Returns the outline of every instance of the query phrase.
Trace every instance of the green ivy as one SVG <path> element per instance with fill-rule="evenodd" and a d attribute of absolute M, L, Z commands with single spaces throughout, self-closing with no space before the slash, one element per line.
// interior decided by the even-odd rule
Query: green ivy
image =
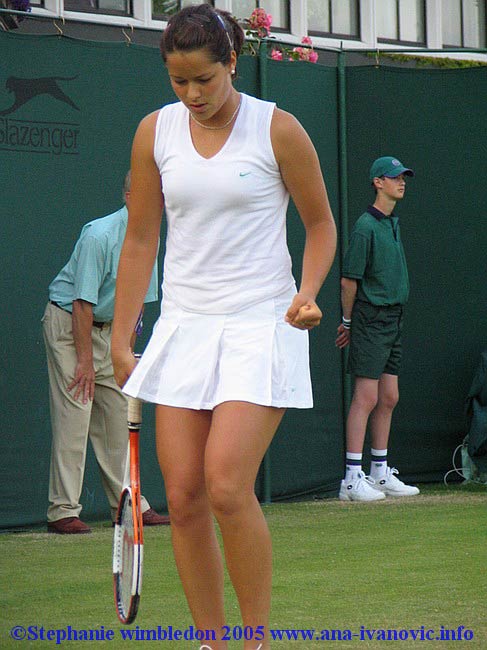
<path fill-rule="evenodd" d="M 419 67 L 433 66 L 433 67 L 454 69 L 487 66 L 487 63 L 481 61 L 473 60 L 454 59 L 447 57 L 438 57 L 418 56 L 393 53 L 385 54 L 382 50 L 379 54 L 371 52 L 367 53 L 368 57 L 374 58 L 379 60 L 384 59 L 388 59 L 400 63 L 410 63 L 412 60 Z"/>

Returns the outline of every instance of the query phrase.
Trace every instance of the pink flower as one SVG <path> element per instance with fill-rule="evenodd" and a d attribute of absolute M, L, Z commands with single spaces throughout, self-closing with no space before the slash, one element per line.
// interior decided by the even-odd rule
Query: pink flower
<path fill-rule="evenodd" d="M 312 45 L 312 39 L 308 36 L 304 36 L 301 41 L 302 44 L 311 45 Z"/>
<path fill-rule="evenodd" d="M 306 61 L 309 60 L 309 54 L 311 50 L 307 48 L 298 47 L 292 50 L 298 54 L 298 59 L 302 61 Z"/>
<path fill-rule="evenodd" d="M 281 51 L 274 48 L 271 52 L 271 59 L 275 60 L 280 61 L 283 59 L 283 55 Z"/>
<path fill-rule="evenodd" d="M 301 47 L 296 47 L 291 51 L 294 55 L 293 60 L 308 61 L 313 62 L 311 63 L 316 63 L 318 59 L 318 55 L 313 49 Z"/>
<path fill-rule="evenodd" d="M 261 38 L 267 37 L 270 33 L 270 27 L 272 23 L 272 17 L 269 13 L 268 15 L 265 10 L 261 8 L 256 8 L 252 13 L 249 19 L 249 24 L 251 29 L 257 31 L 258 36 Z"/>

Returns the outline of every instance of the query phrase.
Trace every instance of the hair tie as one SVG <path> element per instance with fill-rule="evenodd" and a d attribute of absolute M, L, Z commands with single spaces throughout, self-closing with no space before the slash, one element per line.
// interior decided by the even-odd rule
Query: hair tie
<path fill-rule="evenodd" d="M 222 16 L 216 12 L 215 13 L 216 16 L 223 28 L 227 37 L 230 47 L 231 50 L 235 49 L 234 48 L 233 44 L 231 39 L 225 22 Z"/>

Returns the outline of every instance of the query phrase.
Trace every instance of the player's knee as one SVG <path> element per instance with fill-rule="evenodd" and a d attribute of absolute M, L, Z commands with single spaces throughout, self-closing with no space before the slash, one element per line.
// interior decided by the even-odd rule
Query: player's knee
<path fill-rule="evenodd" d="M 181 527 L 190 525 L 200 518 L 202 514 L 206 512 L 205 505 L 206 501 L 204 493 L 204 489 L 185 486 L 182 487 L 166 485 L 166 497 L 172 525 Z"/>
<path fill-rule="evenodd" d="M 214 475 L 207 478 L 207 493 L 211 508 L 216 516 L 230 516 L 236 514 L 244 507 L 246 496 L 245 492 L 240 485 L 229 477 L 220 475 Z"/>

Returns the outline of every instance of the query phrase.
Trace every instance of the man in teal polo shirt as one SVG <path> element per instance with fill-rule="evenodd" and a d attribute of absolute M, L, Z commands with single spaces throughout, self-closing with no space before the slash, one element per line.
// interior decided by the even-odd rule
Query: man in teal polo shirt
<path fill-rule="evenodd" d="M 343 318 L 338 328 L 337 346 L 342 349 L 350 343 L 349 370 L 355 377 L 354 393 L 347 421 L 346 474 L 340 485 L 339 499 L 349 501 L 375 501 L 386 497 L 411 496 L 419 493 L 418 488 L 406 485 L 397 478 L 397 470 L 387 465 L 387 451 L 393 410 L 399 400 L 398 381 L 402 352 L 403 309 L 409 297 L 409 280 L 405 256 L 400 234 L 399 219 L 392 213 L 397 201 L 403 199 L 407 176 L 414 176 L 413 172 L 394 157 L 386 156 L 375 160 L 370 171 L 370 180 L 376 192 L 376 200 L 355 223 L 343 265 L 341 288 Z M 362 470 L 362 458 L 367 422 L 371 431 L 371 471 L 368 477 Z"/>
<path fill-rule="evenodd" d="M 111 359 L 111 324 L 113 317 L 116 278 L 120 254 L 127 226 L 128 213 L 125 204 L 120 210 L 106 217 L 94 220 L 84 226 L 69 261 L 49 286 L 49 300 L 43 318 L 43 330 L 48 362 L 52 440 L 49 489 L 48 532 L 60 534 L 78 534 L 89 533 L 90 529 L 79 517 L 82 508 L 79 502 L 82 489 L 88 436 L 90 438 L 101 474 L 102 484 L 108 499 L 114 519 L 122 486 L 128 443 L 127 420 L 127 399 L 114 380 Z M 160 525 L 169 523 L 168 517 L 158 515 L 143 498 L 142 508 L 144 525 Z M 157 301 L 157 265 L 155 265 L 145 302 Z M 130 193 L 130 171 L 124 182 L 124 200 L 128 204 Z"/>

